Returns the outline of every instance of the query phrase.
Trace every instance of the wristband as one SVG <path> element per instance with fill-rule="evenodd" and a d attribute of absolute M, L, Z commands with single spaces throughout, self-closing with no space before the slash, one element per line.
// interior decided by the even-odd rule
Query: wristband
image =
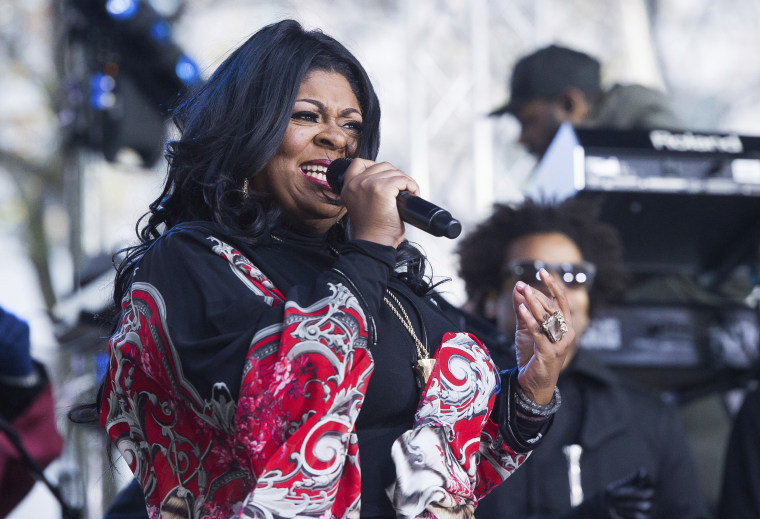
<path fill-rule="evenodd" d="M 552 415 L 557 412 L 561 405 L 561 396 L 558 388 L 555 386 L 552 398 L 548 404 L 539 404 L 530 399 L 519 384 L 516 384 L 516 389 L 514 393 L 514 399 L 518 408 L 517 412 L 525 418 L 534 420 L 537 419 L 544 419 Z"/>

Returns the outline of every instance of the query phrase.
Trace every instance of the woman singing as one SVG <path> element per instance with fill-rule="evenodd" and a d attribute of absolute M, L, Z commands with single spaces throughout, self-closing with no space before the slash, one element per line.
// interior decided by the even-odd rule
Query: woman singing
<path fill-rule="evenodd" d="M 100 401 L 100 421 L 133 470 L 144 492 L 150 517 L 421 517 L 470 515 L 478 500 L 519 466 L 545 433 L 560 402 L 555 384 L 574 333 L 562 287 L 545 272 L 541 275 L 553 298 L 520 282 L 514 290 L 520 366 L 501 374 L 478 339 L 460 329 L 435 305 L 422 254 L 405 240 L 395 200 L 400 191 L 419 192 L 415 181 L 391 164 L 374 162 L 378 151 L 380 110 L 374 90 L 362 66 L 340 43 L 318 31 L 306 31 L 296 22 L 287 20 L 263 28 L 230 55 L 205 84 L 186 98 L 172 114 L 180 136 L 167 144 L 168 174 L 164 190 L 151 206 L 137 244 L 117 269 L 114 298 L 122 313 L 110 343 L 110 361 Z M 341 157 L 353 158 L 340 195 L 333 193 L 324 179 L 327 165 Z"/>

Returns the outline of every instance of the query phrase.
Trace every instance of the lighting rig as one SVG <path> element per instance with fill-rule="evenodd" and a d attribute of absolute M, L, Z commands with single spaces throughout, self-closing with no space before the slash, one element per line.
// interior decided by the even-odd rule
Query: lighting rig
<path fill-rule="evenodd" d="M 113 161 L 122 149 L 130 148 L 139 154 L 145 166 L 151 166 L 160 158 L 162 143 L 165 135 L 167 114 L 182 93 L 202 81 L 198 66 L 173 40 L 171 24 L 149 2 L 141 0 L 67 0 L 63 6 L 62 17 L 65 29 L 62 53 L 63 75 L 63 107 L 60 111 L 61 124 L 68 136 L 67 145 L 87 147 L 102 152 L 106 160 Z"/>

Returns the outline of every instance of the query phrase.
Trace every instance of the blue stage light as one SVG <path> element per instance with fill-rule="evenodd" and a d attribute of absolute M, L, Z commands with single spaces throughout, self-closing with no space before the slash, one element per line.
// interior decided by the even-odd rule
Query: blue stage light
<path fill-rule="evenodd" d="M 96 109 L 101 110 L 105 110 L 114 106 L 116 99 L 114 92 L 115 82 L 114 78 L 105 74 L 97 73 L 92 76 L 90 80 L 90 105 Z"/>
<path fill-rule="evenodd" d="M 167 22 L 162 20 L 155 23 L 151 26 L 150 33 L 155 40 L 164 41 L 169 39 L 171 35 L 171 27 Z"/>
<path fill-rule="evenodd" d="M 175 68 L 175 72 L 178 78 L 186 85 L 192 85 L 198 82 L 200 78 L 199 70 L 196 64 L 186 55 L 182 54 L 178 59 Z"/>
<path fill-rule="evenodd" d="M 90 103 L 92 107 L 98 110 L 106 110 L 113 107 L 116 102 L 116 98 L 113 92 L 109 92 L 92 92 L 90 98 Z"/>
<path fill-rule="evenodd" d="M 125 20 L 134 17 L 138 9 L 138 0 L 108 0 L 106 3 L 106 11 L 111 17 L 117 20 Z"/>
<path fill-rule="evenodd" d="M 115 86 L 115 82 L 114 78 L 108 75 L 101 73 L 93 74 L 90 80 L 90 86 L 92 91 L 99 91 L 103 92 L 108 91 L 112 91 Z"/>

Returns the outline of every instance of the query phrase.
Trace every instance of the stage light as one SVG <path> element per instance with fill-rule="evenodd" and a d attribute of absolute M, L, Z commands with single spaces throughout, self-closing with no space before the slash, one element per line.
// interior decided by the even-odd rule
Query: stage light
<path fill-rule="evenodd" d="M 115 82 L 112 77 L 101 73 L 97 73 L 92 76 L 90 80 L 90 105 L 98 110 L 106 110 L 113 107 L 116 102 L 116 97 L 113 91 L 115 87 Z"/>
<path fill-rule="evenodd" d="M 156 40 L 161 41 L 165 41 L 169 39 L 171 35 L 171 29 L 168 23 L 162 20 L 155 23 L 151 26 L 150 33 L 152 37 Z"/>
<path fill-rule="evenodd" d="M 123 20 L 131 18 L 135 16 L 138 10 L 138 2 L 135 0 L 108 0 L 106 3 L 106 12 L 113 18 L 117 20 Z"/>
<path fill-rule="evenodd" d="M 90 105 L 99 110 L 106 110 L 111 108 L 115 105 L 116 101 L 116 97 L 114 93 L 110 92 L 93 92 L 90 97 Z"/>
<path fill-rule="evenodd" d="M 138 153 L 146 166 L 152 166 L 161 156 L 167 127 L 166 120 L 171 109 L 188 87 L 202 82 L 199 67 L 173 40 L 173 32 L 170 22 L 162 17 L 148 0 L 65 0 L 67 6 L 77 14 L 68 18 L 72 21 L 69 31 L 71 44 L 81 49 L 82 69 L 90 71 L 80 76 L 81 100 L 77 103 L 71 101 L 76 117 L 72 124 L 72 145 L 84 145 L 100 151 L 108 161 L 114 161 L 122 149 L 129 148 Z"/>
<path fill-rule="evenodd" d="M 115 86 L 115 80 L 111 76 L 101 73 L 97 73 L 92 76 L 90 81 L 91 89 L 101 91 L 112 91 Z"/>
<path fill-rule="evenodd" d="M 197 83 L 200 79 L 200 73 L 197 66 L 194 61 L 184 54 L 181 54 L 178 59 L 175 68 L 175 72 L 177 76 L 184 84 L 189 86 Z"/>

